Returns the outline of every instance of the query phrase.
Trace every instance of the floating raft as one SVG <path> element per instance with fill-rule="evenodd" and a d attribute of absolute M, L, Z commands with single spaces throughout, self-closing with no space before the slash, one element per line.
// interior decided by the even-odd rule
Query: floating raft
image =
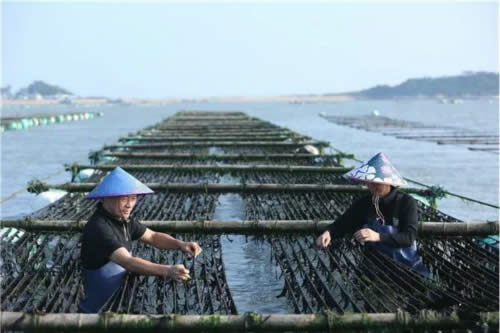
<path fill-rule="evenodd" d="M 146 148 L 126 144 L 92 153 L 92 165 L 69 165 L 68 169 L 74 176 L 91 169 L 91 175 L 85 182 L 64 184 L 69 192 L 59 200 L 19 221 L 2 221 L 0 227 L 2 258 L 0 264 L 1 324 L 4 329 L 65 330 L 118 328 L 129 330 L 166 328 L 170 331 L 254 331 L 323 331 L 335 329 L 375 329 L 390 326 L 400 329 L 477 329 L 494 331 L 498 326 L 499 288 L 498 240 L 484 236 L 498 233 L 498 224 L 487 224 L 480 227 L 467 224 L 419 202 L 421 225 L 418 249 L 432 277 L 426 278 L 378 253 L 366 253 L 360 244 L 351 239 L 338 240 L 326 250 L 318 250 L 314 244 L 317 233 L 327 222 L 335 220 L 357 199 L 366 194 L 366 189 L 340 176 L 342 159 L 348 155 L 316 155 L 297 152 L 297 146 L 270 144 L 296 141 L 301 135 L 240 113 L 180 112 L 174 116 L 131 135 L 132 141 L 154 134 L 156 145 Z M 132 216 L 153 229 L 168 230 L 178 238 L 197 241 L 204 250 L 195 260 L 177 251 L 161 251 L 136 241 L 132 250 L 134 255 L 162 264 L 182 263 L 190 270 L 192 279 L 183 284 L 162 278 L 129 274 L 121 287 L 96 315 L 77 315 L 83 288 L 79 260 L 81 227 L 94 211 L 96 202 L 83 199 L 84 195 L 116 165 L 120 165 L 143 182 L 160 186 L 154 195 L 140 197 Z M 283 287 L 280 295 L 286 299 L 286 314 L 240 314 L 227 281 L 221 238 L 225 233 L 254 235 L 262 246 L 261 252 L 271 254 L 271 263 L 283 273 L 276 278 Z M 236 193 L 243 202 L 242 221 L 213 221 L 219 199 L 228 193 Z M 173 148 L 171 143 L 192 142 L 206 143 L 207 131 L 214 137 L 227 135 L 230 129 L 235 144 L 217 146 L 218 139 L 206 145 L 184 145 Z M 264 145 L 254 145 L 246 134 L 250 132 L 281 133 Z M 50 185 L 33 182 L 32 191 L 46 191 Z M 311 144 L 312 138 L 305 138 L 301 144 Z M 258 288 L 250 279 L 248 288 Z M 433 195 L 424 191 L 420 195 Z"/>
<path fill-rule="evenodd" d="M 353 128 L 382 133 L 386 135 L 394 136 L 400 139 L 406 139 L 433 142 L 442 145 L 448 144 L 461 145 L 465 145 L 469 150 L 476 151 L 483 151 L 495 153 L 499 154 L 499 135 L 494 133 L 490 134 L 451 127 L 442 127 L 429 125 L 422 123 L 395 119 L 383 116 L 374 115 L 356 116 L 337 116 L 322 114 L 319 115 L 330 122 L 341 125 L 348 126 Z"/>
<path fill-rule="evenodd" d="M 8 117 L 0 117 L 0 132 L 3 132 L 7 130 L 19 130 L 28 129 L 35 126 L 41 126 L 80 120 L 87 120 L 105 115 L 101 112 L 71 112 L 69 113 L 56 113 L 38 114 L 22 116 Z"/>

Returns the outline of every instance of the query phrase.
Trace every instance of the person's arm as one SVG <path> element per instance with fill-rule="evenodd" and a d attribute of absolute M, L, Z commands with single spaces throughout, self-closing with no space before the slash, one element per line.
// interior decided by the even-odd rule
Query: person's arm
<path fill-rule="evenodd" d="M 333 239 L 341 238 L 348 234 L 352 234 L 361 227 L 360 222 L 362 219 L 362 213 L 366 211 L 369 208 L 366 204 L 366 197 L 360 199 L 353 204 L 333 223 L 327 229 L 330 233 Z"/>
<path fill-rule="evenodd" d="M 416 238 L 417 231 L 418 215 L 418 210 L 416 201 L 413 197 L 406 195 L 401 201 L 398 232 L 391 234 L 380 234 L 380 241 L 387 244 L 397 248 L 405 247 L 409 247 L 413 242 Z"/>
<path fill-rule="evenodd" d="M 155 247 L 159 249 L 179 249 L 183 251 L 191 254 L 195 257 L 201 253 L 201 249 L 196 242 L 186 242 L 178 240 L 167 234 L 153 231 L 147 228 L 143 234 L 140 238 L 141 241 Z"/>
<path fill-rule="evenodd" d="M 327 248 L 330 243 L 332 238 L 337 239 L 342 237 L 349 233 L 352 233 L 359 228 L 358 222 L 362 219 L 360 217 L 361 207 L 366 199 L 360 199 L 348 208 L 346 212 L 339 218 L 334 223 L 330 224 L 326 230 L 316 238 L 316 246 L 322 249 Z"/>
<path fill-rule="evenodd" d="M 177 281 L 190 279 L 189 272 L 183 265 L 178 265 L 172 266 L 168 265 L 156 264 L 138 257 L 133 257 L 125 247 L 120 247 L 111 254 L 110 259 L 117 264 L 121 266 L 126 270 L 135 273 L 145 275 L 152 275 L 168 277 L 177 280 Z"/>

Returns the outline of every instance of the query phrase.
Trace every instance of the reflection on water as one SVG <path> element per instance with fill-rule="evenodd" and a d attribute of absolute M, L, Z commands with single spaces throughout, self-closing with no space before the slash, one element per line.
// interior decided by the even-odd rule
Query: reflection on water
<path fill-rule="evenodd" d="M 288 313 L 286 298 L 277 298 L 283 287 L 283 282 L 278 279 L 280 272 L 279 268 L 271 263 L 271 251 L 268 242 L 252 240 L 251 237 L 230 235 L 222 237 L 223 258 L 226 270 L 226 278 L 239 314 L 251 311 L 262 313 Z M 219 196 L 219 201 L 214 213 L 214 220 L 219 221 L 229 220 L 234 221 L 241 221 L 244 216 L 244 203 L 241 195 L 230 193 Z M 225 176 L 221 178 L 221 183 L 237 183 L 241 181 L 235 177 Z"/>

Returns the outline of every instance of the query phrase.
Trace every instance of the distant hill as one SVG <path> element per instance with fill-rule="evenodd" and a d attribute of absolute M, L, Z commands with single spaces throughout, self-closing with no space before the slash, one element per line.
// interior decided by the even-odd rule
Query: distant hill
<path fill-rule="evenodd" d="M 25 88 L 21 88 L 15 95 L 16 97 L 29 96 L 39 95 L 43 96 L 66 95 L 74 95 L 69 91 L 57 86 L 48 84 L 42 81 L 35 81 Z"/>
<path fill-rule="evenodd" d="M 435 97 L 439 96 L 452 97 L 468 97 L 495 96 L 499 96 L 499 74 L 490 72 L 467 72 L 462 75 L 436 78 L 424 78 L 410 79 L 396 86 L 378 85 L 372 88 L 347 94 L 356 98 L 377 99 L 399 98 L 412 97 Z"/>

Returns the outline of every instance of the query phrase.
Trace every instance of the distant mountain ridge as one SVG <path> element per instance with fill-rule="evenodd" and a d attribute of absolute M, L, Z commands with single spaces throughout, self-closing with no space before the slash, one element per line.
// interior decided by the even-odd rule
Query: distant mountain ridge
<path fill-rule="evenodd" d="M 402 83 L 396 86 L 382 85 L 378 85 L 374 87 L 356 92 L 345 93 L 356 98 L 367 99 L 383 99 L 413 97 L 459 97 L 461 98 L 487 96 L 499 96 L 499 74 L 491 72 L 467 72 L 461 75 L 435 78 L 423 78 L 409 79 Z"/>

